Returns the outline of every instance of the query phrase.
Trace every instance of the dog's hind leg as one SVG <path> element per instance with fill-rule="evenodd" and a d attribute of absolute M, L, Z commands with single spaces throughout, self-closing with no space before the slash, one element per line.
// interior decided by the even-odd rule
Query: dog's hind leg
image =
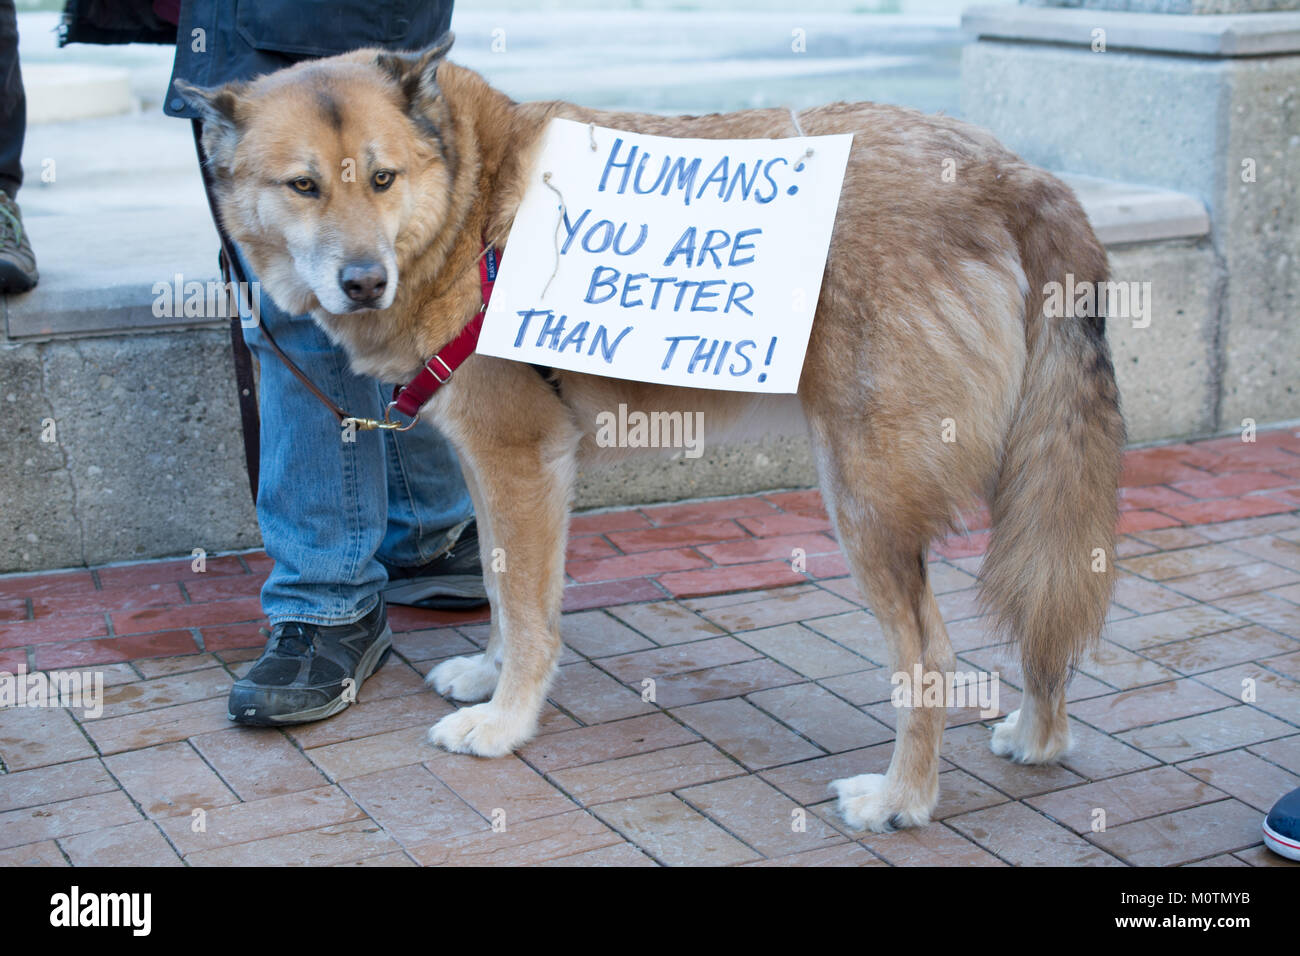
<path fill-rule="evenodd" d="M 897 731 L 891 762 L 885 774 L 865 774 L 835 781 L 831 785 L 838 796 L 841 815 L 851 826 L 885 832 L 901 827 L 926 825 L 938 799 L 938 760 L 947 713 L 942 701 L 935 706 L 927 703 L 915 678 L 918 666 L 923 675 L 948 674 L 953 668 L 952 651 L 926 574 L 923 549 L 880 548 L 869 545 L 860 549 L 880 564 L 858 577 L 890 642 L 892 673 L 906 675 L 908 695 L 897 709 Z M 845 535 L 857 533 L 847 522 L 841 525 L 841 539 L 850 550 Z"/>
<path fill-rule="evenodd" d="M 917 671 L 946 674 L 954 668 L 953 652 L 928 579 L 925 558 L 933 526 L 928 518 L 924 484 L 909 483 L 904 461 L 838 430 L 834 432 L 810 420 L 820 453 L 823 493 L 853 575 L 889 640 L 892 672 L 906 674 L 910 683 Z M 885 832 L 899 827 L 926 825 L 938 800 L 938 761 L 946 714 L 943 702 L 930 707 L 918 688 L 897 711 L 897 732 L 893 755 L 886 774 L 866 774 L 833 782 L 842 816 L 851 826 Z"/>

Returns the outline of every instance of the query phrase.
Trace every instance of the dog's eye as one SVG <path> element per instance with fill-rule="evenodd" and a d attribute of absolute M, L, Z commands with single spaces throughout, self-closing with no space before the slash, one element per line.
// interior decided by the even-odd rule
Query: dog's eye
<path fill-rule="evenodd" d="M 315 195 L 317 192 L 317 185 L 312 179 L 305 177 L 300 177 L 290 181 L 289 185 L 294 191 L 304 195 Z"/>
<path fill-rule="evenodd" d="M 372 176 L 372 185 L 376 191 L 381 191 L 385 190 L 391 186 L 395 180 L 396 174 L 390 170 L 379 170 Z"/>

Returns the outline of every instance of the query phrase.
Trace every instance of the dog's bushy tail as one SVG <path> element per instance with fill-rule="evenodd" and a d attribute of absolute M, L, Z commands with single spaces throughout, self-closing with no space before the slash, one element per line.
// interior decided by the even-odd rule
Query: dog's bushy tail
<path fill-rule="evenodd" d="M 1071 669 L 1100 634 L 1113 586 L 1117 491 L 1125 433 L 1102 317 L 1063 317 L 1045 313 L 1047 283 L 1063 283 L 1071 273 L 1075 284 L 1106 282 L 1107 258 L 1072 192 L 1055 179 L 1024 166 L 1022 184 L 1012 184 L 1020 199 L 1012 212 L 1028 287 L 1026 306 L 1027 359 L 1019 407 L 1010 429 L 990 504 L 993 532 L 982 575 L 982 598 L 1004 634 L 1019 641 L 1027 685 L 1050 695 L 1062 687 Z"/>

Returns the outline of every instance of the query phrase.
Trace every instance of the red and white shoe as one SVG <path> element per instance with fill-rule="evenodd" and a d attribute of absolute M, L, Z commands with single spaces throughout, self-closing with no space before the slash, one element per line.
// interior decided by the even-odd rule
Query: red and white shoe
<path fill-rule="evenodd" d="M 1280 798 L 1264 821 L 1262 827 L 1266 846 L 1275 853 L 1292 860 L 1300 861 L 1300 788 Z"/>

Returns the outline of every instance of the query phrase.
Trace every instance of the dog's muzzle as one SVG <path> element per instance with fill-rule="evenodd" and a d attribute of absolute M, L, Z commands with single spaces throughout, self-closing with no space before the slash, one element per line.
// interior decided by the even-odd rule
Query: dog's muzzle
<path fill-rule="evenodd" d="M 339 270 L 339 285 L 350 300 L 363 307 L 374 307 L 383 297 L 388 285 L 388 273 L 383 264 L 373 261 L 349 263 Z"/>

